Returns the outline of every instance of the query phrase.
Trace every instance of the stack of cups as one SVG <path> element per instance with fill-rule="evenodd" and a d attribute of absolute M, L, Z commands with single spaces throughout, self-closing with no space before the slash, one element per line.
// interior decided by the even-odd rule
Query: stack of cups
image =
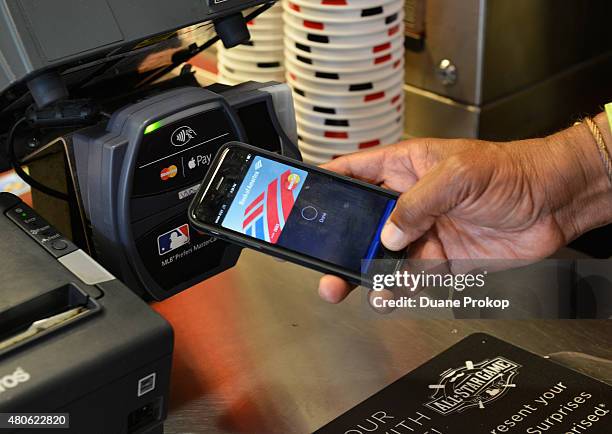
<path fill-rule="evenodd" d="M 297 118 L 300 149 L 305 161 L 319 164 L 341 155 L 362 149 L 400 141 L 403 131 L 404 33 L 404 0 L 284 0 L 285 65 L 287 82 L 292 87 Z"/>
<path fill-rule="evenodd" d="M 263 82 L 270 81 L 284 81 L 285 71 L 283 64 L 283 31 L 282 6 L 278 3 L 260 15 L 253 20 L 247 23 L 251 36 L 250 41 L 230 49 L 225 49 L 222 44 L 218 43 L 217 61 L 220 81 L 229 84 L 236 84 L 251 80 Z M 254 11 L 250 9 L 242 13 L 246 16 Z"/>

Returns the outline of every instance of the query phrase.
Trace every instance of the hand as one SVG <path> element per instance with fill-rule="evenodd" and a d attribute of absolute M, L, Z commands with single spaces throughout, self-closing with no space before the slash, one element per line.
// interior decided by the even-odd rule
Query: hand
<path fill-rule="evenodd" d="M 608 198 L 605 217 L 590 205 L 590 218 L 577 218 L 578 214 L 586 212 L 585 204 L 591 200 L 599 203 L 609 191 L 609 184 L 589 133 L 583 125 L 548 138 L 506 143 L 497 143 L 473 140 L 416 139 L 385 147 L 340 157 L 322 167 L 400 192 L 401 196 L 381 235 L 381 242 L 391 250 L 405 249 L 410 244 L 409 256 L 416 259 L 466 259 L 470 260 L 499 259 L 534 261 L 547 257 L 584 231 L 608 221 L 612 215 Z M 343 300 L 351 289 L 346 282 L 336 276 L 325 276 L 320 280 L 319 292 L 322 298 L 333 303 Z M 579 145 L 568 147 L 568 141 Z"/>

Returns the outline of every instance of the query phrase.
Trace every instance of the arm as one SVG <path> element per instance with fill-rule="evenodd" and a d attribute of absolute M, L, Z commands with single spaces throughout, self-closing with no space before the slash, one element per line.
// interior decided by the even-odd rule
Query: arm
<path fill-rule="evenodd" d="M 548 191 L 549 201 L 563 231 L 566 243 L 595 228 L 612 223 L 612 188 L 594 139 L 587 126 L 583 123 L 545 138 L 547 145 L 538 156 L 544 164 L 538 180 Z M 612 152 L 612 137 L 605 113 L 601 113 L 593 119 L 601 132 L 610 152 Z"/>

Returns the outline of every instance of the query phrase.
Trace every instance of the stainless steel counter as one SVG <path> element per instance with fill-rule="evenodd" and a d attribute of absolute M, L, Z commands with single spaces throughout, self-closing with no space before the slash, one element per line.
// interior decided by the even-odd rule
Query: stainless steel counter
<path fill-rule="evenodd" d="M 169 419 L 166 424 L 166 433 L 304 433 L 313 431 L 469 334 L 480 330 L 542 355 L 563 351 L 583 352 L 594 356 L 612 359 L 612 321 L 568 320 L 546 321 L 455 320 L 445 319 L 412 320 L 375 315 L 365 306 L 363 297 L 356 293 L 340 305 L 329 305 L 319 299 L 316 291 L 319 274 L 288 263 L 282 263 L 254 252 L 246 251 L 235 268 L 155 306 L 175 327 L 176 341 Z"/>

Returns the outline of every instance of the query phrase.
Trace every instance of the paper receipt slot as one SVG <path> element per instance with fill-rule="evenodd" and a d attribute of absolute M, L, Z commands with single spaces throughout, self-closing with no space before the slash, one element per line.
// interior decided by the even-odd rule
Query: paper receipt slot
<path fill-rule="evenodd" d="M 235 87 L 220 86 L 209 88 L 185 87 L 163 92 L 117 110 L 106 125 L 88 128 L 72 135 L 73 160 L 82 208 L 91 228 L 91 236 L 97 259 L 131 288 L 146 298 L 164 299 L 234 265 L 240 253 L 240 248 L 197 232 L 188 223 L 186 210 L 218 148 L 228 141 L 241 140 L 272 151 L 298 158 L 293 108 L 289 89 L 284 85 L 248 83 Z"/>
<path fill-rule="evenodd" d="M 40 432 L 93 433 L 136 433 L 161 434 L 167 411 L 173 340 L 172 327 L 142 300 L 14 195 L 0 192 L 0 248 L 4 252 L 0 292 L 0 431 L 22 433 Z M 55 414 L 49 418 L 8 418 L 7 413 L 13 415 L 28 413 Z"/>

